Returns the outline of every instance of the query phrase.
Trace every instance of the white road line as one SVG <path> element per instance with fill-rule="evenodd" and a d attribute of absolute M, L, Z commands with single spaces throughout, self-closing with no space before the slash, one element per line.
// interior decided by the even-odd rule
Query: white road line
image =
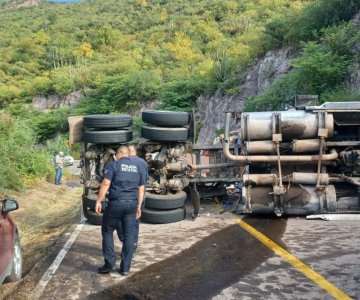
<path fill-rule="evenodd" d="M 32 295 L 31 299 L 39 299 L 47 285 L 53 276 L 60 265 L 62 261 L 76 239 L 78 235 L 81 231 L 84 225 L 84 221 L 83 223 L 78 224 L 74 231 L 69 238 L 57 256 L 53 262 L 44 274 L 36 286 L 32 293 Z"/>

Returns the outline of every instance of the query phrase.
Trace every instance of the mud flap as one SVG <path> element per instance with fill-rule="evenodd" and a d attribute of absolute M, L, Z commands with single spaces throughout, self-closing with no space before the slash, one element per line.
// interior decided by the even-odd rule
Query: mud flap
<path fill-rule="evenodd" d="M 191 185 L 190 192 L 191 200 L 193 205 L 194 211 L 192 215 L 192 217 L 194 220 L 199 216 L 200 206 L 200 197 L 199 193 L 196 188 L 196 184 L 195 183 Z"/>

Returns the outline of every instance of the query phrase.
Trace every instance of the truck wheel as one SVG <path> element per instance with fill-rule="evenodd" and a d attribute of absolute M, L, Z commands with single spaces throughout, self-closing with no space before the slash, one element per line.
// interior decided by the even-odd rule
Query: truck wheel
<path fill-rule="evenodd" d="M 95 211 L 97 196 L 97 194 L 96 194 L 90 193 L 92 194 L 88 194 L 85 199 L 85 206 L 90 209 L 90 210 Z M 106 207 L 107 204 L 106 201 L 101 201 L 102 209 L 102 211 L 104 211 Z"/>
<path fill-rule="evenodd" d="M 148 123 L 153 125 L 166 126 L 177 126 L 186 125 L 188 124 L 190 119 L 190 115 L 188 113 L 184 112 L 165 111 L 157 110 L 149 110 L 142 112 L 142 120 L 144 123 Z"/>
<path fill-rule="evenodd" d="M 89 115 L 84 117 L 84 127 L 88 128 L 101 129 L 119 128 L 128 127 L 132 125 L 133 123 L 132 117 L 129 115 L 122 114 L 118 115 Z"/>
<path fill-rule="evenodd" d="M 90 224 L 95 225 L 101 225 L 102 223 L 102 219 L 103 215 L 102 212 L 99 216 L 95 211 L 89 210 L 87 212 L 87 220 Z"/>
<path fill-rule="evenodd" d="M 128 142 L 132 140 L 133 133 L 132 130 L 127 130 L 105 131 L 86 131 L 84 136 L 85 142 L 89 143 L 106 144 L 111 144 L 124 143 Z"/>
<path fill-rule="evenodd" d="M 141 135 L 142 137 L 150 140 L 165 141 L 185 141 L 188 139 L 189 135 L 189 131 L 188 129 L 184 127 L 172 128 L 160 127 L 142 126 L 141 129 Z"/>
<path fill-rule="evenodd" d="M 172 210 L 163 210 L 159 211 L 146 208 L 142 208 L 142 214 L 141 219 L 143 222 L 159 224 L 171 223 L 180 221 L 185 219 L 186 214 L 186 210 L 184 206 L 183 208 L 179 208 Z"/>
<path fill-rule="evenodd" d="M 15 236 L 14 247 L 14 251 L 12 265 L 11 271 L 9 275 L 6 279 L 6 282 L 14 282 L 20 280 L 22 276 L 22 255 L 19 237 L 17 232 Z"/>
<path fill-rule="evenodd" d="M 165 195 L 161 195 L 152 193 L 146 193 L 145 207 L 147 208 L 163 210 L 164 209 L 166 210 L 179 208 L 184 206 L 187 196 L 186 192 L 182 191 L 179 192 L 174 194 L 170 193 Z"/>

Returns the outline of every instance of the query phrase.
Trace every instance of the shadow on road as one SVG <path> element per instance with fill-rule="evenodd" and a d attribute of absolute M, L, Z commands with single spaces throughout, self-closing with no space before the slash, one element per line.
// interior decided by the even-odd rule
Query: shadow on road
<path fill-rule="evenodd" d="M 131 276 L 119 284 L 98 293 L 90 295 L 88 299 L 208 299 L 216 295 L 225 288 L 237 282 L 262 263 L 274 255 L 272 251 L 258 241 L 238 225 L 232 225 L 211 235 L 175 256 L 154 264 Z M 242 219 L 282 246 L 281 238 L 286 228 L 286 220 L 282 219 L 256 218 L 249 217 Z"/>

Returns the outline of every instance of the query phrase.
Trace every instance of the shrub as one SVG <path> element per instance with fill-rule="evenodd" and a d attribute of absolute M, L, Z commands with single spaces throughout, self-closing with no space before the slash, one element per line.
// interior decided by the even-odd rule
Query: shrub
<path fill-rule="evenodd" d="M 41 94 L 46 95 L 53 91 L 52 86 L 52 82 L 48 77 L 44 76 L 38 76 L 33 79 L 31 83 L 30 92 L 33 94 L 31 95 Z"/>
<path fill-rule="evenodd" d="M 46 176 L 51 171 L 51 166 L 47 158 L 47 153 L 40 149 L 34 148 L 35 138 L 35 133 L 25 123 L 19 120 L 2 113 L 0 116 L 0 140 L 2 141 L 0 144 L 0 163 L 2 167 L 2 171 L 0 173 L 0 191 L 3 192 L 9 189 L 22 190 L 35 178 Z"/>
<path fill-rule="evenodd" d="M 344 23 L 337 26 L 328 27 L 321 30 L 322 35 L 320 40 L 326 50 L 338 55 L 342 56 L 351 57 L 354 55 L 358 55 L 358 46 L 360 43 L 360 33 L 357 25 L 352 22 Z"/>
<path fill-rule="evenodd" d="M 334 0 L 330 1 L 326 0 L 315 0 L 307 6 L 299 13 L 294 13 L 291 15 L 285 16 L 270 22 L 266 28 L 266 32 L 271 38 L 273 42 L 273 46 L 282 46 L 287 45 L 290 43 L 298 43 L 301 41 L 308 41 L 317 39 L 321 29 L 327 27 L 338 24 L 343 21 L 349 21 L 359 10 L 360 4 L 358 0 Z"/>
<path fill-rule="evenodd" d="M 268 90 L 256 97 L 249 99 L 248 100 L 245 105 L 245 111 L 256 111 L 279 110 L 283 110 L 287 106 L 291 106 L 293 102 L 295 94 L 301 93 L 301 88 L 299 82 L 299 75 L 295 72 L 291 72 L 273 83 Z"/>
<path fill-rule="evenodd" d="M 139 106 L 141 102 L 155 99 L 157 97 L 160 84 L 160 78 L 155 72 L 147 71 L 139 71 L 131 74 L 107 78 L 100 86 L 98 94 L 98 99 L 102 102 L 111 104 L 113 110 L 117 111 L 126 112 L 127 109 L 137 107 Z"/>
<path fill-rule="evenodd" d="M 46 113 L 41 113 L 37 118 L 29 119 L 29 123 L 36 133 L 38 141 L 42 142 L 43 141 L 49 139 L 53 137 L 58 133 L 64 133 L 68 131 L 68 123 L 67 119 L 69 115 L 69 108 L 62 108 Z"/>
<path fill-rule="evenodd" d="M 107 100 L 99 99 L 98 99 L 94 97 L 88 97 L 84 99 L 83 99 L 79 102 L 71 113 L 72 116 L 80 115 L 101 114 L 107 114 L 111 112 L 111 108 L 113 107 Z"/>
<path fill-rule="evenodd" d="M 349 60 L 345 56 L 339 55 L 323 49 L 318 43 L 310 42 L 303 45 L 303 54 L 300 58 L 293 60 L 292 64 L 295 68 L 298 74 L 299 82 L 303 87 L 303 93 L 320 94 L 325 91 L 332 89 L 344 81 L 347 72 L 347 68 L 349 64 Z"/>
<path fill-rule="evenodd" d="M 53 90 L 60 96 L 64 96 L 70 93 L 74 90 L 74 83 L 72 79 L 68 74 L 69 70 L 64 69 L 63 71 L 56 71 L 51 74 L 52 86 Z"/>
<path fill-rule="evenodd" d="M 325 93 L 321 95 L 320 100 L 322 103 L 325 102 L 342 102 L 355 101 L 359 101 L 360 97 L 360 90 L 350 90 L 345 87 L 340 87 L 332 91 Z"/>
<path fill-rule="evenodd" d="M 70 152 L 68 148 L 67 141 L 67 136 L 63 135 L 59 135 L 54 138 L 46 141 L 45 146 L 44 148 L 48 154 L 54 156 L 60 151 L 64 152 L 64 155 L 68 155 Z"/>
<path fill-rule="evenodd" d="M 215 90 L 215 81 L 210 81 L 206 78 L 198 77 L 188 77 L 181 80 L 172 81 L 164 84 L 160 92 L 159 99 L 160 102 L 159 107 L 160 109 L 175 110 L 187 111 L 191 111 L 192 107 L 196 100 L 202 93 L 207 91 L 209 92 Z"/>
<path fill-rule="evenodd" d="M 10 103 L 19 97 L 20 91 L 20 89 L 16 87 L 11 85 L 9 86 L 4 85 L 0 83 L 0 108 L 3 108 Z"/>

